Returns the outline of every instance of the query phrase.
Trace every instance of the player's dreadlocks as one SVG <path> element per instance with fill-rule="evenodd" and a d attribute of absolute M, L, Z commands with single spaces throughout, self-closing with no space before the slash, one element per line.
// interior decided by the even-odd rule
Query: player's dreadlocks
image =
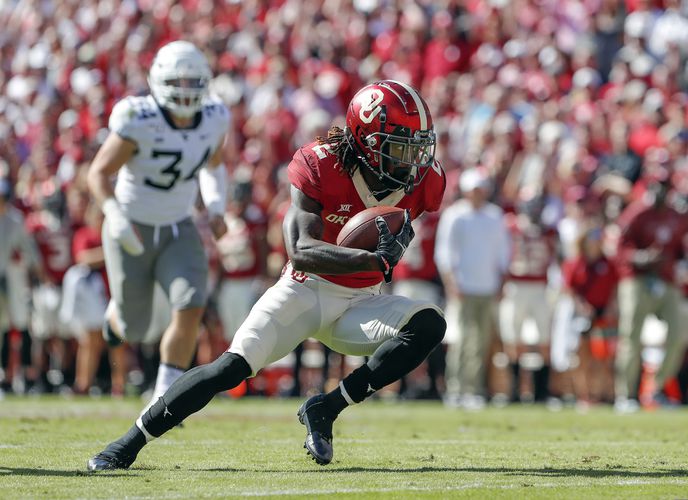
<path fill-rule="evenodd" d="M 338 158 L 341 170 L 346 173 L 351 177 L 359 166 L 361 158 L 356 152 L 349 131 L 343 129 L 337 126 L 333 126 L 328 130 L 327 137 L 317 136 L 316 141 L 320 144 L 326 144 L 330 146 L 333 154 Z"/>

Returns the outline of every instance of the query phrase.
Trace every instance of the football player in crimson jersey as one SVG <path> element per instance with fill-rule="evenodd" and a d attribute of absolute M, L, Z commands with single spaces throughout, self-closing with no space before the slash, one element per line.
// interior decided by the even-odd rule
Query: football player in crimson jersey
<path fill-rule="evenodd" d="M 512 389 L 512 400 L 519 400 L 520 372 L 519 358 L 527 352 L 528 348 L 522 340 L 522 331 L 525 320 L 530 317 L 537 325 L 538 337 L 536 344 L 538 353 L 530 357 L 533 361 L 533 394 L 536 401 L 544 401 L 548 394 L 549 366 L 549 344 L 551 324 L 551 309 L 547 295 L 548 268 L 555 262 L 558 236 L 555 230 L 544 225 L 541 220 L 545 200 L 543 194 L 525 189 L 520 193 L 516 208 L 516 213 L 506 216 L 506 223 L 510 233 L 511 245 L 511 258 L 503 290 L 503 297 L 499 305 L 499 319 L 500 333 L 505 351 L 509 358 L 513 376 Z"/>
<path fill-rule="evenodd" d="M 346 128 L 331 127 L 328 136 L 297 150 L 288 168 L 291 185 L 291 205 L 283 224 L 289 260 L 279 281 L 261 297 L 235 335 L 231 348 L 212 363 L 192 369 L 177 380 L 126 434 L 88 461 L 88 469 L 94 471 L 129 467 L 142 447 L 206 405 L 217 392 L 229 390 L 270 363 L 283 357 L 306 338 L 314 337 L 341 354 L 370 356 L 370 360 L 347 376 L 334 391 L 309 398 L 298 411 L 299 420 L 307 427 L 306 450 L 322 466 L 332 460 L 332 424 L 346 406 L 358 403 L 419 365 L 443 338 L 446 326 L 441 309 L 434 303 L 380 294 L 381 280 L 391 281 L 393 270 L 413 236 L 410 219 L 439 208 L 445 185 L 445 176 L 434 158 L 435 138 L 429 108 L 414 88 L 397 81 L 382 81 L 364 87 L 353 98 L 347 111 Z M 347 219 L 366 208 L 380 205 L 393 205 L 407 209 L 406 221 L 398 235 L 392 235 L 383 219 L 378 219 L 379 241 L 376 251 L 338 247 L 334 241 Z"/>

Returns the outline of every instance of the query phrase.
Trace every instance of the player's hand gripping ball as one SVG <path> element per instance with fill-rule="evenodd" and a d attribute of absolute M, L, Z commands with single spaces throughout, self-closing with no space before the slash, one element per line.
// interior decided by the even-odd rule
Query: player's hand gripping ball
<path fill-rule="evenodd" d="M 391 283 L 393 269 L 397 264 L 414 236 L 409 211 L 395 207 L 381 206 L 367 209 L 357 214 L 348 221 L 337 236 L 337 245 L 363 249 L 376 253 L 380 268 L 386 283 Z"/>
<path fill-rule="evenodd" d="M 387 206 L 376 206 L 362 211 L 350 218 L 340 231 L 337 237 L 337 245 L 350 248 L 355 248 L 367 250 L 373 252 L 377 249 L 380 234 L 376 222 L 376 217 L 382 217 L 385 221 L 392 235 L 396 235 L 401 229 L 404 223 L 405 217 L 405 210 L 397 207 Z"/>

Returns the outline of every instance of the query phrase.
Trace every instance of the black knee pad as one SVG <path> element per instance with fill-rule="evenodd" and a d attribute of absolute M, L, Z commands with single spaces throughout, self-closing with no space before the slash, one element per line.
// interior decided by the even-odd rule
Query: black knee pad
<path fill-rule="evenodd" d="M 443 316 L 434 309 L 424 309 L 413 315 L 411 319 L 402 329 L 400 336 L 420 349 L 425 352 L 429 352 L 437 346 L 443 340 L 446 330 L 446 322 Z"/>

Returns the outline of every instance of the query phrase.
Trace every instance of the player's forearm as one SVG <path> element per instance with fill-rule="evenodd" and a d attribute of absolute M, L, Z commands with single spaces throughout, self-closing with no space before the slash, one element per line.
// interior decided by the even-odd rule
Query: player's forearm
<path fill-rule="evenodd" d="M 114 192 L 109 177 L 103 172 L 92 168 L 88 173 L 87 182 L 90 191 L 96 201 L 101 208 L 106 199 L 115 197 Z"/>
<path fill-rule="evenodd" d="M 350 274 L 355 272 L 380 270 L 378 259 L 374 253 L 363 250 L 342 247 L 322 242 L 299 243 L 296 248 L 289 252 L 289 256 L 294 268 L 300 271 L 327 274 Z"/>
<path fill-rule="evenodd" d="M 132 140 L 121 137 L 115 132 L 111 132 L 106 139 L 104 143 L 98 151 L 90 166 L 87 179 L 88 186 L 98 205 L 102 207 L 106 199 L 114 197 L 114 192 L 110 180 L 119 170 L 121 167 L 129 161 L 136 152 L 137 146 Z"/>

